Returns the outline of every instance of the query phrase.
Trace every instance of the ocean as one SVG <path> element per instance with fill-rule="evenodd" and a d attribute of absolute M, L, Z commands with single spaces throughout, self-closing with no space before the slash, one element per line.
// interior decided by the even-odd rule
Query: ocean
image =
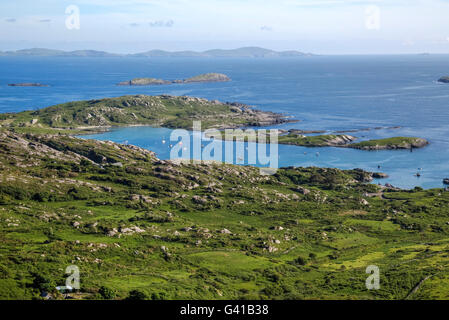
<path fill-rule="evenodd" d="M 411 188 L 418 186 L 425 188 L 443 187 L 442 180 L 449 177 L 449 85 L 437 83 L 438 78 L 449 73 L 449 55 L 387 55 L 382 56 L 320 56 L 293 58 L 251 59 L 197 58 L 75 58 L 19 57 L 0 57 L 0 112 L 17 112 L 25 110 L 33 110 L 69 101 L 110 97 L 133 94 L 157 95 L 161 94 L 186 95 L 249 104 L 259 109 L 283 113 L 301 121 L 276 127 L 284 129 L 325 130 L 331 132 L 349 130 L 365 130 L 360 132 L 348 133 L 363 140 L 399 136 L 414 136 L 429 139 L 430 146 L 411 152 L 407 150 L 383 151 L 364 151 L 340 148 L 308 148 L 279 145 L 279 166 L 314 166 L 346 169 L 361 168 L 370 171 L 383 171 L 391 177 L 374 182 L 391 184 L 403 188 Z M 169 138 L 171 130 L 163 128 L 131 127 L 85 137 L 133 144 L 155 151 L 161 159 L 168 159 L 170 152 L 168 144 L 161 141 Z M 224 73 L 232 78 L 232 82 L 220 83 L 176 84 L 164 86 L 132 87 L 115 86 L 118 82 L 138 77 L 150 77 L 166 79 L 181 79 L 208 72 Z M 51 87 L 8 87 L 7 83 L 40 82 Z M 419 168 L 422 177 L 416 177 Z"/>

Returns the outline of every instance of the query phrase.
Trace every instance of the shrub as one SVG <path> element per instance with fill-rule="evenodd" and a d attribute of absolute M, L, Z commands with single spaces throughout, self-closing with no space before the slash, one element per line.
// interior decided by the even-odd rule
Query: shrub
<path fill-rule="evenodd" d="M 107 300 L 111 300 L 115 298 L 116 297 L 116 293 L 114 290 L 104 286 L 103 286 L 99 289 L 99 293 L 102 298 Z"/>
<path fill-rule="evenodd" d="M 148 298 L 148 296 L 143 292 L 139 290 L 132 290 L 131 292 L 130 290 L 128 297 L 127 296 L 126 300 L 147 300 Z"/>
<path fill-rule="evenodd" d="M 296 259 L 295 258 L 295 262 L 298 266 L 299 265 L 303 266 L 306 265 L 307 262 L 306 259 L 300 256 Z"/>
<path fill-rule="evenodd" d="M 32 282 L 32 287 L 42 291 L 50 292 L 54 290 L 55 286 L 52 280 L 48 278 L 45 276 L 39 274 L 35 274 L 34 277 L 33 284 Z"/>
<path fill-rule="evenodd" d="M 152 293 L 151 298 L 151 300 L 166 300 L 166 294 L 162 292 L 158 293 Z"/>

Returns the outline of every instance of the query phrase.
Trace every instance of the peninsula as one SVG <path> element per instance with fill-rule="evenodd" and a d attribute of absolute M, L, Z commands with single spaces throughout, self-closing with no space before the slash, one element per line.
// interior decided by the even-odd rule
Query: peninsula
<path fill-rule="evenodd" d="M 39 110 L 5 114 L 0 115 L 0 123 L 1 127 L 15 128 L 24 132 L 29 132 L 33 131 L 53 133 L 58 132 L 65 132 L 69 134 L 80 133 L 99 132 L 107 130 L 112 127 L 118 127 L 142 125 L 191 130 L 193 125 L 193 121 L 201 121 L 203 130 L 212 128 L 222 130 L 230 128 L 259 127 L 290 123 L 299 121 L 278 113 L 257 110 L 247 105 L 234 102 L 223 102 L 194 97 L 165 95 L 157 96 L 136 95 L 94 100 L 72 102 L 49 107 Z M 293 129 L 288 131 L 282 130 L 277 143 L 308 147 L 345 147 L 363 150 L 385 150 L 421 148 L 427 145 L 428 141 L 422 138 L 406 137 L 398 137 L 353 143 L 358 138 L 353 136 L 344 134 L 336 134 L 304 135 L 299 132 L 323 132 L 321 131 L 304 131 Z M 250 138 L 257 142 L 257 137 L 251 138 L 245 134 L 241 138 L 248 141 Z M 229 139 L 225 136 L 223 130 L 221 139 Z M 240 138 L 234 135 L 232 139 Z M 265 137 L 268 142 L 270 137 Z"/>
<path fill-rule="evenodd" d="M 230 128 L 236 128 L 252 126 L 264 126 L 287 123 L 295 121 L 281 114 L 257 110 L 247 105 L 238 103 L 222 102 L 215 100 L 210 101 L 206 99 L 184 96 L 177 96 L 163 95 L 157 96 L 135 95 L 95 100 L 71 102 L 49 107 L 35 111 L 27 111 L 16 113 L 2 114 L 0 118 L 0 125 L 10 127 L 25 128 L 29 131 L 34 129 L 42 131 L 55 132 L 63 130 L 94 131 L 104 130 L 114 126 L 145 125 L 172 128 L 192 129 L 193 121 L 202 121 L 202 129 L 215 128 L 221 129 Z"/>

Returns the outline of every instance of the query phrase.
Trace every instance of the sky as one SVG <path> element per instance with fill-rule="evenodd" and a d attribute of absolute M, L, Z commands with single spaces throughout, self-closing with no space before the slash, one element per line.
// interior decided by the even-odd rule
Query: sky
<path fill-rule="evenodd" d="M 199 51 L 217 48 L 228 49 L 246 46 L 258 46 L 276 50 L 296 50 L 321 54 L 391 54 L 414 53 L 449 53 L 449 0 L 38 0 L 22 0 L 4 1 L 0 2 L 0 50 L 14 50 L 35 47 L 69 50 L 92 49 L 120 53 L 133 53 L 156 49 L 175 51 L 182 50 L 194 50 Z"/>

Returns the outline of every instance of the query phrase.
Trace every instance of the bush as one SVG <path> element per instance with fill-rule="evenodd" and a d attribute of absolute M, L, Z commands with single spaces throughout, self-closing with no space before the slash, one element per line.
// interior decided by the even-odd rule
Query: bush
<path fill-rule="evenodd" d="M 152 293 L 151 298 L 151 300 L 166 300 L 166 294 L 162 292 L 160 293 Z"/>
<path fill-rule="evenodd" d="M 45 276 L 39 274 L 35 274 L 34 277 L 33 284 L 32 282 L 32 287 L 37 289 L 41 291 L 51 292 L 52 291 L 55 289 L 55 285 L 54 285 L 53 281 Z"/>
<path fill-rule="evenodd" d="M 273 298 L 273 297 L 282 295 L 284 292 L 283 288 L 281 286 L 277 285 L 270 285 L 263 289 L 263 293 L 269 297 L 267 298 Z"/>
<path fill-rule="evenodd" d="M 143 292 L 139 290 L 132 290 L 131 292 L 130 290 L 128 297 L 127 296 L 126 300 L 147 300 L 148 298 L 148 296 Z"/>
<path fill-rule="evenodd" d="M 306 259 L 300 256 L 301 257 L 298 257 L 295 261 L 296 264 L 299 265 L 303 266 L 306 265 L 307 262 Z"/>
<path fill-rule="evenodd" d="M 116 297 L 116 293 L 114 290 L 104 286 L 103 286 L 99 289 L 99 293 L 102 298 L 107 300 L 111 300 L 115 298 Z"/>

